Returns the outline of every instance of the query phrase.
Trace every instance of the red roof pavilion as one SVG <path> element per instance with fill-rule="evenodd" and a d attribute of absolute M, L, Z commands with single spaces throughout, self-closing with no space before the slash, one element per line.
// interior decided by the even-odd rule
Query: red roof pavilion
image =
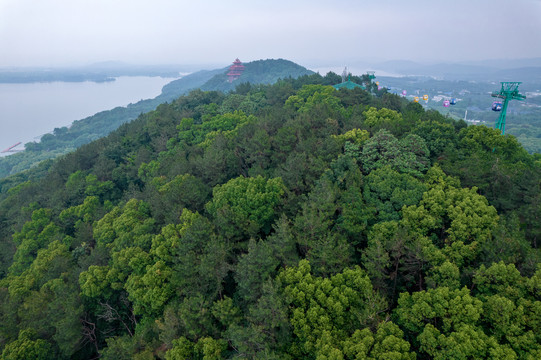
<path fill-rule="evenodd" d="M 239 78 L 242 74 L 245 68 L 241 61 L 237 58 L 230 67 L 228 74 L 227 72 L 228 80 L 230 83 Z"/>

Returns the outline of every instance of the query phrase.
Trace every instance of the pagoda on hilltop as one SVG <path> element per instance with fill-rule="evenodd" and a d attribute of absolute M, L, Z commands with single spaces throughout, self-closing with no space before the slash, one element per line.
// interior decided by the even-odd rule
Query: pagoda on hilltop
<path fill-rule="evenodd" d="M 237 58 L 230 67 L 228 72 L 227 74 L 229 83 L 230 83 L 239 78 L 242 74 L 245 68 L 241 61 Z"/>

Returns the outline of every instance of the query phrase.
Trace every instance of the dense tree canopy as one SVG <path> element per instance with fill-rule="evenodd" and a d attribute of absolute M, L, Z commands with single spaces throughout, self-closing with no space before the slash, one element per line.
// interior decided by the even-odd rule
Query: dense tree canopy
<path fill-rule="evenodd" d="M 482 126 L 470 127 L 388 93 L 333 89 L 336 74 L 311 74 L 296 79 L 286 78 L 272 85 L 241 84 L 231 93 L 197 90 L 141 116 L 102 139 L 90 143 L 57 160 L 0 182 L 0 359 L 318 359 L 541 359 L 541 274 L 539 242 L 541 234 L 541 161 L 523 150 L 515 138 Z"/>

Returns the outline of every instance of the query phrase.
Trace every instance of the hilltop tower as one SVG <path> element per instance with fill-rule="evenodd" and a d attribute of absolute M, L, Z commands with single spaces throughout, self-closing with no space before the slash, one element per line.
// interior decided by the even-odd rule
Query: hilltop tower
<path fill-rule="evenodd" d="M 241 61 L 237 58 L 230 67 L 228 72 L 227 74 L 229 83 L 230 83 L 239 78 L 242 74 L 245 68 Z"/>

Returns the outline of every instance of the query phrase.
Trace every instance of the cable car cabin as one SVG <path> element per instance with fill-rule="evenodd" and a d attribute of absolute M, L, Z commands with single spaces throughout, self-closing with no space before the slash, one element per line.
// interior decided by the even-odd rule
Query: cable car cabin
<path fill-rule="evenodd" d="M 492 104 L 492 110 L 495 111 L 501 111 L 502 109 L 502 102 L 498 101 L 494 101 Z"/>
<path fill-rule="evenodd" d="M 448 100 L 444 100 L 443 103 L 444 108 L 445 107 L 449 107 L 450 101 Z"/>
<path fill-rule="evenodd" d="M 456 98 L 452 98 L 450 101 L 450 105 L 455 105 L 457 103 L 457 99 Z"/>

